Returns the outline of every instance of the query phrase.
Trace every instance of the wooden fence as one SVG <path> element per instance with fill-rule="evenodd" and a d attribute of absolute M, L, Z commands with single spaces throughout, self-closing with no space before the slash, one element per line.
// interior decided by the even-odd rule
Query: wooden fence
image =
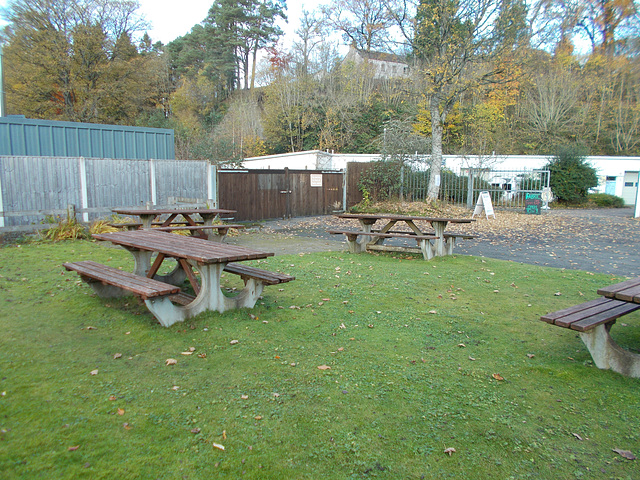
<path fill-rule="evenodd" d="M 236 220 L 256 220 L 328 214 L 342 209 L 345 197 L 342 171 L 280 170 L 219 170 L 207 161 L 161 160 L 129 160 L 62 157 L 34 157 L 0 156 L 0 230 L 5 231 L 34 229 L 56 216 L 66 216 L 70 206 L 79 214 L 79 219 L 85 222 L 108 217 L 114 207 L 138 207 L 146 205 L 170 205 L 177 199 L 185 203 L 205 203 L 210 206 L 237 210 Z"/>
<path fill-rule="evenodd" d="M 219 203 L 222 207 L 236 210 L 235 219 L 240 221 L 276 218 L 286 218 L 329 214 L 342 209 L 343 201 L 343 172 L 339 171 L 285 170 L 218 170 L 218 195 Z"/>

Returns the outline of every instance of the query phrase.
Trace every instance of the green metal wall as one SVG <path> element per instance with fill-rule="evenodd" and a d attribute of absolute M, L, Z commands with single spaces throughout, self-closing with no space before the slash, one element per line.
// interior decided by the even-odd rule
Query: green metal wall
<path fill-rule="evenodd" d="M 174 131 L 170 129 L 136 127 L 42 120 L 29 119 L 19 116 L 0 117 L 0 155 L 24 156 L 106 158 L 115 159 L 175 159 Z"/>

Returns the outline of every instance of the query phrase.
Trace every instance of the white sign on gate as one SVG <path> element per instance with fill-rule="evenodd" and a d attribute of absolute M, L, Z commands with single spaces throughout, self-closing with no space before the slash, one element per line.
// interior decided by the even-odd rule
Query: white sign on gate
<path fill-rule="evenodd" d="M 313 187 L 322 187 L 322 174 L 310 174 L 310 186 Z"/>
<path fill-rule="evenodd" d="M 472 215 L 472 219 L 476 215 L 480 215 L 484 208 L 487 220 L 490 215 L 493 215 L 494 219 L 496 218 L 493 208 L 490 195 L 488 191 L 480 192 L 474 211 Z"/>

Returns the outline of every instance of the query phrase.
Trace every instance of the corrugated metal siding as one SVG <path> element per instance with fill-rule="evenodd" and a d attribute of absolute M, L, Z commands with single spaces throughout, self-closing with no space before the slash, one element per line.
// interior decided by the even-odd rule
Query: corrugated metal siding
<path fill-rule="evenodd" d="M 175 159 L 174 130 L 164 129 L 52 121 L 10 117 L 0 117 L 0 155 L 80 157 L 126 159 Z"/>

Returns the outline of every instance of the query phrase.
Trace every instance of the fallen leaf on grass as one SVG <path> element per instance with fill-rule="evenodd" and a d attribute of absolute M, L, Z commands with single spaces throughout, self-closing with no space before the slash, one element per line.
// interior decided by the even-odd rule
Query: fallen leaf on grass
<path fill-rule="evenodd" d="M 533 354 L 527 354 L 527 357 L 530 359 L 534 358 L 536 356 Z"/>
<path fill-rule="evenodd" d="M 118 398 L 116 396 L 112 395 L 107 399 L 110 401 L 114 401 Z"/>
<path fill-rule="evenodd" d="M 583 439 L 580 435 L 576 433 L 572 433 L 573 436 L 577 439 L 581 441 L 583 441 Z"/>
<path fill-rule="evenodd" d="M 165 363 L 166 366 L 172 365 L 176 365 L 177 364 L 177 360 L 172 358 L 170 358 L 166 360 Z"/>
<path fill-rule="evenodd" d="M 231 340 L 230 343 L 232 345 L 238 344 L 239 342 L 239 340 Z"/>
<path fill-rule="evenodd" d="M 120 408 L 117 409 L 117 414 L 121 416 L 124 415 L 125 411 L 124 409 Z"/>
<path fill-rule="evenodd" d="M 126 422 L 123 425 L 123 427 L 127 430 L 129 430 L 133 428 L 131 425 Z"/>
<path fill-rule="evenodd" d="M 321 365 L 317 367 L 318 369 L 322 370 L 326 370 L 331 369 L 331 367 L 326 365 Z"/>
<path fill-rule="evenodd" d="M 116 353 L 115 355 L 114 353 L 113 359 L 118 359 L 122 357 L 122 354 L 120 353 Z"/>
<path fill-rule="evenodd" d="M 631 460 L 635 460 L 636 456 L 631 452 L 626 450 L 616 449 L 612 449 L 613 451 L 621 456 L 626 459 Z"/>
<path fill-rule="evenodd" d="M 225 450 L 225 447 L 223 445 L 215 443 L 212 442 L 212 446 L 215 448 L 222 450 Z"/>
<path fill-rule="evenodd" d="M 444 449 L 444 453 L 446 453 L 450 456 L 454 453 L 456 452 L 455 448 L 451 447 Z"/>
<path fill-rule="evenodd" d="M 186 352 L 181 352 L 182 355 L 187 355 L 185 356 L 191 355 L 194 353 L 191 351 L 184 351 Z"/>
<path fill-rule="evenodd" d="M 504 379 L 500 374 L 494 373 L 493 375 L 492 373 L 492 378 L 493 378 L 498 381 L 503 381 Z"/>
<path fill-rule="evenodd" d="M 196 434 L 200 433 L 201 431 L 201 429 L 196 427 L 196 428 L 191 429 L 191 433 Z"/>
<path fill-rule="evenodd" d="M 79 449 L 80 445 L 78 445 L 74 446 L 68 447 L 68 451 L 75 451 Z"/>
<path fill-rule="evenodd" d="M 98 369 L 94 369 L 96 370 L 92 370 L 90 373 L 90 375 L 97 375 L 98 373 Z"/>

